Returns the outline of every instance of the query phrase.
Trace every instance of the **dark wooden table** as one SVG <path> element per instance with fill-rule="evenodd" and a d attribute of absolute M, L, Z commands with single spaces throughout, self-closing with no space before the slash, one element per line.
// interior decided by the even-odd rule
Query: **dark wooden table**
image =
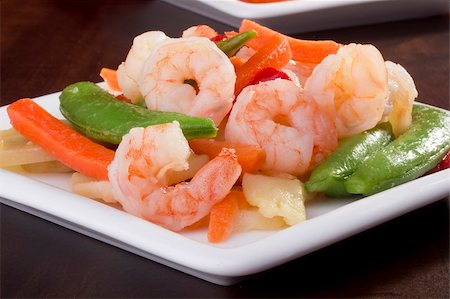
<path fill-rule="evenodd" d="M 1 205 L 1 297 L 83 297 L 87 298 L 104 297 L 124 298 L 139 297 L 357 297 L 378 298 L 449 298 L 449 200 L 444 198 L 439 201 L 370 230 L 230 287 L 222 287 L 198 279 L 48 222 L 5 205 Z M 134 36 L 148 30 L 164 30 L 168 36 L 179 36 L 184 29 L 194 24 L 207 23 L 222 32 L 233 28 L 158 1 L 44 1 L 21 1 L 1 0 L 1 106 L 23 97 L 34 97 L 58 91 L 73 82 L 85 80 L 100 81 L 98 74 L 101 67 L 116 67 L 124 59 Z M 299 36 L 309 39 L 333 39 L 342 43 L 372 43 L 380 49 L 386 60 L 392 60 L 405 66 L 415 79 L 420 95 L 420 101 L 449 109 L 449 16 L 436 17 L 303 34 Z"/>

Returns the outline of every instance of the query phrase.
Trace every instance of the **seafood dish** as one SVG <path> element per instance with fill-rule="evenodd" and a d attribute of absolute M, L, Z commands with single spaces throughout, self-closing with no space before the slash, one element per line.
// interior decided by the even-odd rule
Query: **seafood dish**
<path fill-rule="evenodd" d="M 413 79 L 402 65 L 384 59 L 382 54 L 373 44 L 343 44 L 330 40 L 304 40 L 288 36 L 244 18 L 238 31 L 219 33 L 205 24 L 186 28 L 181 37 L 170 37 L 161 31 L 149 31 L 135 37 L 128 54 L 118 66 L 98 70 L 106 88 L 92 82 L 77 82 L 66 87 L 59 96 L 59 108 L 64 119 L 55 118 L 32 99 L 19 99 L 6 108 L 12 128 L 0 131 L 0 167 L 8 170 L 53 173 L 70 173 L 70 188 L 72 192 L 101 202 L 168 230 L 180 232 L 206 226 L 208 242 L 221 243 L 251 230 L 278 231 L 308 221 L 308 202 L 330 198 L 361 198 L 375 194 L 449 167 L 450 133 L 450 117 L 447 111 L 415 103 L 419 95 Z"/>

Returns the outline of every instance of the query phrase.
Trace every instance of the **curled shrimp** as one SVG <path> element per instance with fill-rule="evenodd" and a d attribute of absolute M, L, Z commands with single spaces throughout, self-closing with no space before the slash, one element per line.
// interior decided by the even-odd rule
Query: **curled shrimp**
<path fill-rule="evenodd" d="M 210 39 L 218 35 L 218 34 L 214 29 L 207 25 L 198 25 L 190 27 L 182 32 L 182 37 L 205 37 L 209 39 Z"/>
<path fill-rule="evenodd" d="M 145 60 L 146 61 L 155 45 L 160 42 L 169 39 L 162 31 L 150 31 L 139 35 L 134 38 L 132 46 L 130 49 L 125 61 L 120 64 L 117 70 L 117 77 L 119 85 L 121 88 L 124 95 L 134 103 L 138 102 L 142 97 L 139 91 L 138 83 Z"/>
<path fill-rule="evenodd" d="M 388 115 L 388 119 L 392 126 L 393 134 L 397 137 L 406 131 L 410 126 L 412 122 L 412 113 L 413 103 L 418 94 L 418 93 L 413 80 L 409 73 L 400 65 L 389 61 L 385 61 L 388 74 L 389 98 L 389 103 L 392 107 Z"/>
<path fill-rule="evenodd" d="M 145 63 L 139 83 L 141 92 L 149 109 L 163 111 L 178 112 L 190 115 L 211 118 L 217 126 L 230 111 L 234 97 L 234 87 L 236 79 L 233 65 L 225 54 L 209 39 L 200 37 L 172 39 L 158 45 Z"/>
<path fill-rule="evenodd" d="M 375 126 L 382 118 L 388 98 L 388 83 L 386 67 L 381 53 L 372 45 L 349 44 L 340 48 L 337 53 L 327 56 L 320 64 L 316 66 L 305 84 L 305 89 L 312 95 L 323 110 L 327 110 L 331 113 L 335 113 L 336 124 L 339 138 L 359 133 Z"/>
<path fill-rule="evenodd" d="M 108 174 L 113 190 L 114 197 L 118 200 L 126 212 L 160 225 L 174 231 L 178 231 L 198 221 L 207 215 L 213 205 L 223 199 L 229 192 L 240 175 L 241 169 L 236 157 L 230 149 L 223 149 L 220 155 L 210 161 L 197 172 L 190 182 L 182 183 L 172 186 L 167 185 L 171 172 L 185 170 L 188 166 L 188 158 L 191 152 L 187 141 L 184 137 L 178 123 L 172 123 L 152 126 L 145 128 L 134 128 L 124 137 L 117 150 L 114 159 L 108 168 Z"/>
<path fill-rule="evenodd" d="M 322 126 L 328 122 L 315 122 L 316 117 L 322 119 L 314 101 L 290 80 L 277 79 L 249 86 L 243 89 L 237 98 L 229 117 L 225 130 L 225 139 L 233 142 L 258 145 L 266 151 L 266 159 L 262 169 L 271 171 L 288 173 L 294 175 L 304 174 L 309 168 L 314 153 L 313 149 L 316 144 L 326 146 L 326 142 L 321 143 L 318 139 L 323 137 L 332 130 Z M 337 144 L 337 137 L 335 143 Z"/>

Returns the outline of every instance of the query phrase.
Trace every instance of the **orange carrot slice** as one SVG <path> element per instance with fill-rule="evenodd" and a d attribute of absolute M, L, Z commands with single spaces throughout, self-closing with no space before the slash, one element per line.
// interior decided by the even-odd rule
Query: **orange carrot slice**
<path fill-rule="evenodd" d="M 117 77 L 117 71 L 112 69 L 106 68 L 102 68 L 100 72 L 100 75 L 102 78 L 106 83 L 110 89 L 116 92 L 122 92 L 122 90 L 120 86 L 119 85 Z"/>
<path fill-rule="evenodd" d="M 218 155 L 224 147 L 227 148 L 231 148 L 235 149 L 238 162 L 242 168 L 242 173 L 251 173 L 257 171 L 261 166 L 265 159 L 265 151 L 261 148 L 255 145 L 251 145 L 232 143 L 225 141 L 220 141 L 213 139 L 193 139 L 189 141 L 190 148 L 197 154 L 206 154 L 212 159 Z"/>
<path fill-rule="evenodd" d="M 74 130 L 56 118 L 30 99 L 21 99 L 8 106 L 7 110 L 11 123 L 16 130 L 27 138 L 32 142 L 40 146 L 57 160 L 68 166 L 76 171 L 99 180 L 108 180 L 107 168 L 114 157 L 114 151 L 106 148 L 92 141 Z"/>
<path fill-rule="evenodd" d="M 292 54 L 287 40 L 280 35 L 274 35 L 269 38 L 267 38 L 264 45 L 258 49 L 256 53 L 251 57 L 242 65 L 236 69 L 236 76 L 235 95 L 238 95 L 242 90 L 244 88 L 249 85 L 259 71 L 263 69 L 271 67 L 279 70 L 287 64 L 292 59 Z"/>
<path fill-rule="evenodd" d="M 258 50 L 263 47 L 273 36 L 279 36 L 287 39 L 292 51 L 293 59 L 305 63 L 311 63 L 318 64 L 328 55 L 336 53 L 340 46 L 339 44 L 334 41 L 328 40 L 319 41 L 298 39 L 284 35 L 276 31 L 261 25 L 245 18 L 241 23 L 239 31 L 241 32 L 249 30 L 255 30 L 257 33 L 257 37 L 247 42 L 247 45 L 256 50 Z"/>
<path fill-rule="evenodd" d="M 208 230 L 208 241 L 212 243 L 218 243 L 223 241 L 227 239 L 233 232 L 237 217 L 239 212 L 239 208 L 242 200 L 245 201 L 244 195 L 242 191 L 238 191 L 232 190 L 224 199 L 213 206 L 210 213 L 209 223 Z"/>
<path fill-rule="evenodd" d="M 243 58 L 236 56 L 234 56 L 230 58 L 230 60 L 233 65 L 235 69 L 235 71 L 244 64 L 245 64 L 245 60 Z"/>

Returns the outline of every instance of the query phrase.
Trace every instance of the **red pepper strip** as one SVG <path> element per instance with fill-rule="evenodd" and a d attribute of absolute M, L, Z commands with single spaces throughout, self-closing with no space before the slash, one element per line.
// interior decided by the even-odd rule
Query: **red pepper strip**
<path fill-rule="evenodd" d="M 290 80 L 289 76 L 284 72 L 271 67 L 270 67 L 263 69 L 257 73 L 253 80 L 251 81 L 250 85 L 254 85 L 259 83 L 262 82 L 273 80 L 280 78 L 283 79 Z"/>
<path fill-rule="evenodd" d="M 292 53 L 287 40 L 277 34 L 268 39 L 266 44 L 262 47 L 241 66 L 236 69 L 236 74 L 235 95 L 238 96 L 242 89 L 249 85 L 253 80 L 258 72 L 266 68 L 271 67 L 277 69 L 281 69 L 289 62 L 292 57 Z"/>
<path fill-rule="evenodd" d="M 429 174 L 432 173 L 433 173 L 450 168 L 450 152 L 448 152 L 444 157 L 440 163 L 435 167 L 428 172 Z"/>
<path fill-rule="evenodd" d="M 216 43 L 224 40 L 228 38 L 226 34 L 219 34 L 214 37 L 210 38 L 211 41 Z"/>

